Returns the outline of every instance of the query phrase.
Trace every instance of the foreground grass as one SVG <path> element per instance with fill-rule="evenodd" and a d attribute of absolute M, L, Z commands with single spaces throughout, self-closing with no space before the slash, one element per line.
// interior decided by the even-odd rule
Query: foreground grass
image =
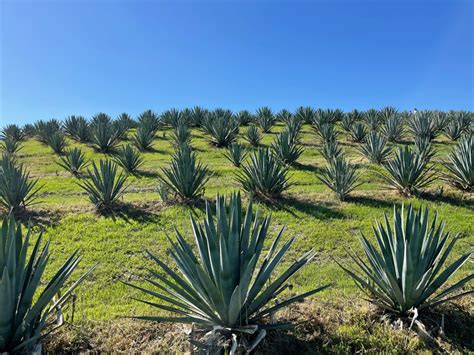
<path fill-rule="evenodd" d="M 156 190 L 160 168 L 167 165 L 173 150 L 167 136 L 160 133 L 152 152 L 144 154 L 143 175 L 130 178 L 131 184 L 123 199 L 124 207 L 119 216 L 107 217 L 97 215 L 73 177 L 55 163 L 58 159 L 49 148 L 34 140 L 26 141 L 18 157 L 44 187 L 37 204 L 31 210 L 30 216 L 39 231 L 41 225 L 46 226 L 45 236 L 52 239 L 51 250 L 53 259 L 46 275 L 51 275 L 74 250 L 81 249 L 84 257 L 77 275 L 99 262 L 99 267 L 76 292 L 78 296 L 75 306 L 74 328 L 64 328 L 62 337 L 79 346 L 85 334 L 96 341 L 84 341 L 83 347 L 108 351 L 133 349 L 132 343 L 143 344 L 135 350 L 153 350 L 153 334 L 158 335 L 172 328 L 139 324 L 117 317 L 149 314 L 156 311 L 131 299 L 142 295 L 119 281 L 133 281 L 140 284 L 139 276 L 147 274 L 147 268 L 154 266 L 144 256 L 143 250 L 149 250 L 170 264 L 171 259 L 167 252 L 168 242 L 164 231 L 172 233 L 175 226 L 191 240 L 189 213 L 203 218 L 203 204 L 192 206 L 167 205 L 160 201 Z M 422 198 L 403 199 L 384 185 L 379 175 L 380 167 L 370 164 L 357 150 L 355 145 L 342 136 L 343 146 L 350 160 L 358 165 L 363 183 L 352 195 L 349 201 L 340 203 L 316 177 L 316 173 L 326 164 L 318 150 L 319 142 L 310 127 L 305 127 L 302 141 L 305 150 L 297 165 L 290 170 L 293 185 L 278 203 L 259 206 L 263 211 L 273 215 L 272 232 L 274 236 L 281 227 L 286 226 L 285 237 L 298 236 L 297 241 L 285 261 L 290 263 L 307 250 L 313 248 L 318 252 L 317 257 L 293 279 L 293 288 L 289 293 L 299 293 L 313 288 L 317 285 L 332 283 L 333 287 L 314 297 L 314 301 L 302 306 L 301 318 L 285 315 L 295 321 L 306 320 L 310 330 L 297 326 L 293 334 L 302 351 L 398 351 L 416 351 L 427 347 L 409 332 L 393 330 L 390 325 L 381 323 L 362 299 L 361 293 L 335 263 L 332 257 L 347 263 L 345 248 L 361 251 L 356 235 L 359 231 L 370 237 L 373 222 L 392 210 L 394 204 L 426 205 L 446 222 L 449 230 L 460 232 L 463 237 L 457 244 L 451 258 L 455 258 L 474 244 L 473 227 L 473 196 L 454 191 L 439 180 L 434 183 Z M 233 176 L 237 170 L 223 156 L 223 149 L 211 148 L 202 132 L 193 131 L 193 146 L 204 163 L 208 165 L 213 175 L 206 188 L 204 199 L 212 201 L 217 193 L 224 193 L 240 189 Z M 438 169 L 442 170 L 441 159 L 451 147 L 445 140 L 436 142 L 437 154 L 435 158 Z M 166 346 L 160 343 L 161 349 L 185 350 L 185 343 L 180 336 L 169 338 Z M 463 310 L 469 314 L 466 327 L 474 332 L 472 297 L 463 301 Z M 462 336 L 453 342 L 454 349 L 473 350 L 472 339 Z M 80 146 L 90 159 L 97 161 L 106 156 L 95 152 L 89 147 L 70 142 L 70 146 Z M 118 325 L 130 331 L 123 332 L 124 340 L 120 344 L 115 340 Z M 455 278 L 460 278 L 473 271 L 471 263 L 459 271 Z M 264 137 L 263 143 L 269 146 L 280 126 Z M 141 331 L 147 341 L 138 342 L 135 338 Z M 175 331 L 181 334 L 182 326 L 174 326 Z M 330 318 L 323 316 L 325 308 Z"/>

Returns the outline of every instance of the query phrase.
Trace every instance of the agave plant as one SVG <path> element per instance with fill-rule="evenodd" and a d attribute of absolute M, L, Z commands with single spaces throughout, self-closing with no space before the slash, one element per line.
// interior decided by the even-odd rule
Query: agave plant
<path fill-rule="evenodd" d="M 435 149 L 434 151 L 433 145 L 431 141 L 428 137 L 417 137 L 419 136 L 415 137 L 413 149 L 414 153 L 418 155 L 422 161 L 426 162 L 430 162 L 430 161 L 435 154 Z"/>
<path fill-rule="evenodd" d="M 138 126 L 146 126 L 150 128 L 156 134 L 161 124 L 163 117 L 163 115 L 161 119 L 151 110 L 146 110 L 138 116 Z"/>
<path fill-rule="evenodd" d="M 403 195 L 408 197 L 419 191 L 430 184 L 434 179 L 433 166 L 428 166 L 428 162 L 423 161 L 421 157 L 411 150 L 407 145 L 402 148 L 399 148 L 394 158 L 390 160 L 383 165 L 387 173 L 381 176 L 393 188 L 398 190 Z"/>
<path fill-rule="evenodd" d="M 15 141 L 21 141 L 25 139 L 25 135 L 23 131 L 18 125 L 14 124 L 10 124 L 4 127 L 3 127 L 1 131 L 0 132 L 0 139 L 4 140 L 9 139 Z"/>
<path fill-rule="evenodd" d="M 395 143 L 399 142 L 403 139 L 404 131 L 403 119 L 401 115 L 397 114 L 393 114 L 395 115 L 388 116 L 385 121 L 381 129 L 382 134 L 386 137 L 389 142 Z"/>
<path fill-rule="evenodd" d="M 360 122 L 355 122 L 352 126 L 349 133 L 353 142 L 360 143 L 362 143 L 366 138 L 367 134 L 367 130 L 364 124 Z"/>
<path fill-rule="evenodd" d="M 444 112 L 440 111 L 435 111 L 432 113 L 433 119 L 433 124 L 435 128 L 436 134 L 443 132 L 450 119 L 450 116 Z"/>
<path fill-rule="evenodd" d="M 202 123 L 209 112 L 205 109 L 199 106 L 195 106 L 194 108 L 190 110 L 188 121 L 192 127 L 201 127 Z"/>
<path fill-rule="evenodd" d="M 359 274 L 351 267 L 341 266 L 360 288 L 368 294 L 374 304 L 386 310 L 400 314 L 405 315 L 415 310 L 420 311 L 474 292 L 474 290 L 462 291 L 463 286 L 474 278 L 474 274 L 468 275 L 447 288 L 440 290 L 453 275 L 471 256 L 473 249 L 468 251 L 449 265 L 445 265 L 458 237 L 456 235 L 449 243 L 450 233 L 444 231 L 445 226 L 443 222 L 437 223 L 437 213 L 430 223 L 428 207 L 417 211 L 410 205 L 406 214 L 404 206 L 400 209 L 394 208 L 393 226 L 389 222 L 385 214 L 385 226 L 378 222 L 373 229 L 377 242 L 378 248 L 374 245 L 361 233 L 359 238 L 368 261 L 349 252 L 349 255 L 360 270 Z"/>
<path fill-rule="evenodd" d="M 99 160 L 99 167 L 93 161 L 92 166 L 92 170 L 88 169 L 87 174 L 88 179 L 83 180 L 77 183 L 87 194 L 91 202 L 95 205 L 97 210 L 101 212 L 109 211 L 116 207 L 119 199 L 124 193 L 127 187 L 126 185 L 127 176 L 122 173 L 118 174 L 117 171 L 117 165 L 113 162 L 109 160 Z"/>
<path fill-rule="evenodd" d="M 363 116 L 362 113 L 357 110 L 354 109 L 353 111 L 345 113 L 341 118 L 341 123 L 342 127 L 346 132 L 350 132 L 353 124 L 359 121 L 361 121 Z"/>
<path fill-rule="evenodd" d="M 37 186 L 38 179 L 30 180 L 28 171 L 21 164 L 17 165 L 13 158 L 8 155 L 4 155 L 0 161 L 0 204 L 15 215 L 20 212 L 33 203 L 37 196 L 41 186 Z"/>
<path fill-rule="evenodd" d="M 263 107 L 259 109 L 258 109 L 256 113 L 255 120 L 256 122 L 260 127 L 264 133 L 266 133 L 270 132 L 274 124 L 275 124 L 276 118 L 272 111 L 269 107 Z"/>
<path fill-rule="evenodd" d="M 278 197 L 286 190 L 290 187 L 288 175 L 288 167 L 283 166 L 278 158 L 275 157 L 268 148 L 258 148 L 257 152 L 252 153 L 249 162 L 243 166 L 241 171 L 237 175 L 237 181 L 240 182 L 244 190 L 257 196 L 262 198 L 271 200 Z"/>
<path fill-rule="evenodd" d="M 307 123 L 308 124 L 312 124 L 314 120 L 316 113 L 314 109 L 310 107 L 304 107 L 302 106 L 298 108 L 294 114 L 295 119 L 301 122 Z"/>
<path fill-rule="evenodd" d="M 69 116 L 64 123 L 64 129 L 67 134 L 73 139 L 81 143 L 88 142 L 90 138 L 90 128 L 89 124 L 85 118 L 81 116 Z"/>
<path fill-rule="evenodd" d="M 69 149 L 65 150 L 64 155 L 60 156 L 60 160 L 57 164 L 75 176 L 79 176 L 82 170 L 87 166 L 87 162 L 85 158 L 85 154 L 78 148 Z"/>
<path fill-rule="evenodd" d="M 262 136 L 259 130 L 256 126 L 249 126 L 245 132 L 244 137 L 253 147 L 258 147 L 260 144 L 262 137 Z"/>
<path fill-rule="evenodd" d="M 188 146 L 182 146 L 173 155 L 170 167 L 166 168 L 162 168 L 162 172 L 163 176 L 159 176 L 159 179 L 171 189 L 180 198 L 182 202 L 187 202 L 195 200 L 201 197 L 204 192 L 205 186 L 209 179 L 209 169 L 200 162 L 197 159 L 195 152 Z"/>
<path fill-rule="evenodd" d="M 0 146 L 4 154 L 10 154 L 12 155 L 22 149 L 22 145 L 21 145 L 20 141 L 15 139 L 10 136 L 6 136 L 0 143 Z"/>
<path fill-rule="evenodd" d="M 59 121 L 55 119 L 52 119 L 48 121 L 43 121 L 41 120 L 36 122 L 35 125 L 35 130 L 38 140 L 44 144 L 48 144 L 48 139 L 49 141 L 50 137 L 56 133 L 61 130 L 61 125 Z"/>
<path fill-rule="evenodd" d="M 48 138 L 47 143 L 55 153 L 61 156 L 64 152 L 64 150 L 66 146 L 66 140 L 64 135 L 61 131 L 57 131 Z"/>
<path fill-rule="evenodd" d="M 132 138 L 132 141 L 139 151 L 148 151 L 152 150 L 153 144 L 155 137 L 155 129 L 151 121 L 142 121 L 138 126 L 135 133 Z"/>
<path fill-rule="evenodd" d="M 189 121 L 188 123 L 187 120 L 186 116 L 182 114 L 183 113 L 176 109 L 172 109 L 170 110 L 164 111 L 161 115 L 161 121 L 166 125 L 176 130 L 177 127 L 184 124 L 185 125 L 189 125 Z"/>
<path fill-rule="evenodd" d="M 372 131 L 367 137 L 364 143 L 360 146 L 360 150 L 371 162 L 376 164 L 380 164 L 386 161 L 391 152 L 391 147 L 388 146 L 386 138 L 382 136 L 378 133 L 376 131 Z"/>
<path fill-rule="evenodd" d="M 243 111 L 239 111 L 235 116 L 235 118 L 238 122 L 240 126 L 246 126 L 253 122 L 254 122 L 254 118 L 252 114 L 249 111 L 245 110 L 241 110 Z"/>
<path fill-rule="evenodd" d="M 130 174 L 137 174 L 139 167 L 143 164 L 143 160 L 141 157 L 139 152 L 134 149 L 131 145 L 127 144 L 127 145 L 123 146 L 116 150 L 114 156 L 114 160 L 117 164 L 123 168 L 123 170 Z"/>
<path fill-rule="evenodd" d="M 300 121 L 300 119 L 287 110 L 285 109 L 281 109 L 276 115 L 276 119 L 281 122 L 286 123 L 287 125 L 291 122 Z"/>
<path fill-rule="evenodd" d="M 234 166 L 239 167 L 247 155 L 245 148 L 241 145 L 237 143 L 232 143 L 228 148 L 224 155 Z"/>
<path fill-rule="evenodd" d="M 464 125 L 461 119 L 457 118 L 452 118 L 447 124 L 444 128 L 444 132 L 447 137 L 452 141 L 456 141 L 460 138 L 464 131 Z"/>
<path fill-rule="evenodd" d="M 311 122 L 313 126 L 317 127 L 322 125 L 329 124 L 333 125 L 337 122 L 341 120 L 344 115 L 344 114 L 341 110 L 323 109 L 319 109 L 315 111 L 314 116 L 312 122 Z"/>
<path fill-rule="evenodd" d="M 25 139 L 33 138 L 36 134 L 36 130 L 34 125 L 32 124 L 25 124 L 22 128 L 21 130 Z"/>
<path fill-rule="evenodd" d="M 450 111 L 449 114 L 448 121 L 455 120 L 460 121 L 463 128 L 463 132 L 467 132 L 471 129 L 473 122 L 473 114 L 469 112 L 465 111 Z"/>
<path fill-rule="evenodd" d="M 437 130 L 433 120 L 429 112 L 425 111 L 419 111 L 411 117 L 408 121 L 408 127 L 413 136 L 414 137 L 427 138 L 433 140 L 437 134 Z"/>
<path fill-rule="evenodd" d="M 343 154 L 343 150 L 336 139 L 325 141 L 324 141 L 321 149 L 321 153 L 327 162 L 329 163 L 333 160 L 337 159 L 342 158 Z"/>
<path fill-rule="evenodd" d="M 272 151 L 275 156 L 284 164 L 288 165 L 292 165 L 299 158 L 303 151 L 303 148 L 298 145 L 287 129 L 278 134 L 271 146 Z"/>
<path fill-rule="evenodd" d="M 140 301 L 159 309 L 175 313 L 177 317 L 157 316 L 142 316 L 137 318 L 151 321 L 195 324 L 210 332 L 211 339 L 206 339 L 206 344 L 219 339 L 225 343 L 232 342 L 230 354 L 234 354 L 238 349 L 240 341 L 237 335 L 255 336 L 250 346 L 241 350 L 250 351 L 263 339 L 269 326 L 264 320 L 288 305 L 298 302 L 330 286 L 321 286 L 277 303 L 273 301 L 284 290 L 289 287 L 288 280 L 304 266 L 310 262 L 315 255 L 315 251 L 310 251 L 297 258 L 277 276 L 273 277 L 287 252 L 296 239 L 292 238 L 281 246 L 283 229 L 278 234 L 264 258 L 260 262 L 271 221 L 269 217 L 260 218 L 258 209 L 253 216 L 253 206 L 251 201 L 242 220 L 242 203 L 240 195 L 233 194 L 227 207 L 225 197 L 217 196 L 216 205 L 216 218 L 213 218 L 210 205 L 206 204 L 206 217 L 201 225 L 191 215 L 191 224 L 196 242 L 195 248 L 188 243 L 179 231 L 176 232 L 176 242 L 171 243 L 171 255 L 181 275 L 172 270 L 169 265 L 149 252 L 147 254 L 169 278 L 162 277 L 162 272 L 152 271 L 150 276 L 143 280 L 152 286 L 160 288 L 160 292 L 137 285 L 127 284 L 161 301 L 159 302 Z M 284 325 L 279 323 L 273 323 L 270 328 L 277 328 Z"/>
<path fill-rule="evenodd" d="M 135 128 L 138 126 L 138 122 L 133 119 L 129 114 L 125 113 L 121 113 L 117 118 L 116 121 L 117 125 L 124 128 L 126 130 L 125 131 L 130 129 Z"/>
<path fill-rule="evenodd" d="M 444 177 L 450 184 L 459 189 L 470 192 L 474 191 L 474 135 L 471 134 L 462 139 L 453 149 L 448 155 L 448 161 L 443 165 L 447 168 L 448 172 Z"/>
<path fill-rule="evenodd" d="M 321 123 L 316 126 L 313 126 L 317 134 L 320 138 L 322 142 L 324 142 L 332 140 L 336 140 L 338 135 L 334 124 L 332 123 L 328 123 L 324 122 L 326 123 Z"/>
<path fill-rule="evenodd" d="M 355 167 L 345 160 L 343 156 L 330 160 L 325 168 L 317 176 L 319 180 L 332 190 L 340 201 L 344 201 L 350 192 L 360 185 L 358 182 L 359 176 Z"/>
<path fill-rule="evenodd" d="M 300 143 L 300 138 L 302 126 L 302 121 L 301 121 L 297 119 L 292 119 L 287 122 L 286 130 L 288 133 L 290 137 L 291 142 L 295 143 Z"/>
<path fill-rule="evenodd" d="M 119 135 L 115 126 L 109 116 L 105 114 L 99 114 L 93 117 L 93 121 L 91 125 L 91 132 L 90 139 L 91 143 L 96 151 L 104 153 L 112 153 L 119 141 Z"/>
<path fill-rule="evenodd" d="M 175 148 L 178 148 L 182 146 L 189 146 L 191 142 L 192 137 L 191 132 L 188 125 L 184 123 L 182 123 L 177 125 L 174 129 L 171 134 L 172 143 Z"/>
<path fill-rule="evenodd" d="M 48 282 L 42 277 L 50 259 L 49 240 L 41 250 L 42 234 L 38 237 L 31 252 L 28 251 L 31 235 L 29 227 L 24 238 L 21 226 L 11 217 L 3 221 L 0 234 L 0 353 L 5 354 L 36 353 L 42 337 L 56 329 L 62 324 L 62 315 L 61 310 L 71 298 L 72 292 L 92 270 L 82 276 L 65 291 L 60 293 L 61 289 L 81 260 L 78 251 L 74 252 Z"/>
<path fill-rule="evenodd" d="M 208 133 L 211 137 L 210 142 L 217 147 L 227 147 L 233 143 L 236 139 L 239 131 L 239 124 L 237 120 L 235 120 L 232 114 L 222 114 L 219 112 L 214 112 L 209 115 L 207 120 L 203 123 L 203 127 L 204 131 Z"/>
<path fill-rule="evenodd" d="M 382 122 L 383 117 L 381 116 L 380 112 L 374 109 L 370 109 L 364 113 L 364 119 L 366 123 L 369 130 L 370 131 L 374 131 L 378 129 Z"/>

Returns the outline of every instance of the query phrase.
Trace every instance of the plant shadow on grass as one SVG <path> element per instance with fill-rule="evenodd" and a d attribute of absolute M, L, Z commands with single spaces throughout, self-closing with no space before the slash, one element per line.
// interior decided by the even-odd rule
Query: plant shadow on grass
<path fill-rule="evenodd" d="M 436 202 L 441 202 L 449 204 L 458 207 L 464 207 L 470 210 L 474 210 L 474 199 L 470 198 L 464 199 L 451 195 L 446 195 L 437 193 L 429 192 L 425 192 L 421 194 L 420 193 L 420 197 L 426 200 Z"/>
<path fill-rule="evenodd" d="M 156 178 L 157 178 L 161 175 L 157 172 L 151 171 L 139 170 L 136 175 L 138 177 Z"/>
<path fill-rule="evenodd" d="M 39 210 L 24 210 L 20 212 L 15 214 L 15 218 L 17 221 L 27 225 L 30 224 L 35 226 L 46 227 L 54 226 L 58 225 L 61 218 L 64 215 L 58 211 L 53 211 L 45 209 L 41 209 Z M 0 214 L 5 217 L 8 216 L 8 213 L 4 214 Z"/>
<path fill-rule="evenodd" d="M 132 220 L 144 223 L 156 222 L 159 217 L 157 214 L 153 213 L 142 208 L 134 205 L 130 203 L 121 202 L 110 209 L 100 211 L 99 214 L 105 217 L 109 217 L 115 221 L 118 217 L 128 222 Z"/>
<path fill-rule="evenodd" d="M 296 217 L 299 216 L 291 209 L 295 209 L 299 212 L 320 219 L 335 218 L 339 219 L 344 218 L 344 214 L 319 203 L 312 203 L 314 202 L 300 200 L 294 197 L 288 196 L 281 196 L 278 200 L 274 201 L 270 201 L 266 200 L 258 201 L 265 204 L 272 209 L 277 210 L 283 210 L 291 214 Z"/>
<path fill-rule="evenodd" d="M 380 208 L 392 208 L 394 205 L 400 208 L 401 204 L 395 201 L 383 200 L 370 197 L 366 196 L 354 196 L 348 195 L 350 196 L 346 197 L 346 202 L 361 204 L 369 207 Z"/>
<path fill-rule="evenodd" d="M 323 168 L 307 164 L 304 164 L 297 162 L 293 164 L 293 167 L 297 170 L 315 173 L 321 173 L 322 169 Z"/>

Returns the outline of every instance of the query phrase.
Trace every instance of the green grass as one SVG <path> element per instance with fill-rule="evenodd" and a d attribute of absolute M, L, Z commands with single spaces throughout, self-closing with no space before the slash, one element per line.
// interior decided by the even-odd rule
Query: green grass
<path fill-rule="evenodd" d="M 142 175 L 129 178 L 131 184 L 123 199 L 127 206 L 122 216 L 104 217 L 96 214 L 87 197 L 76 183 L 76 179 L 56 164 L 58 158 L 50 148 L 34 140 L 25 141 L 23 149 L 18 154 L 19 159 L 44 186 L 37 204 L 31 208 L 32 216 L 47 224 L 45 236 L 51 239 L 51 264 L 46 274 L 50 276 L 75 249 L 82 249 L 83 260 L 75 275 L 78 275 L 98 262 L 100 267 L 78 288 L 75 320 L 76 324 L 90 324 L 87 322 L 106 322 L 125 316 L 149 314 L 153 309 L 130 299 L 140 294 L 119 281 L 138 281 L 136 276 L 146 274 L 148 267 L 154 265 L 144 257 L 143 250 L 148 250 L 170 263 L 171 259 L 167 252 L 168 243 L 164 231 L 172 233 L 175 226 L 191 241 L 189 214 L 194 213 L 200 217 L 204 216 L 202 208 L 162 204 L 155 189 L 159 183 L 156 174 L 169 163 L 173 151 L 168 131 L 165 137 L 159 132 L 152 152 L 143 153 Z M 460 232 L 465 237 L 458 242 L 452 255 L 453 259 L 474 245 L 473 226 L 474 214 L 472 196 L 454 191 L 438 179 L 428 190 L 430 199 L 404 199 L 385 186 L 378 174 L 383 168 L 369 163 L 343 134 L 339 138 L 349 159 L 359 167 L 363 184 L 353 192 L 348 202 L 339 202 L 316 177 L 316 172 L 326 164 L 319 150 L 319 140 L 310 126 L 304 126 L 302 140 L 305 149 L 297 164 L 289 170 L 293 185 L 278 203 L 259 206 L 266 213 L 271 213 L 273 218 L 271 230 L 274 236 L 281 226 L 286 226 L 285 238 L 295 235 L 299 237 L 285 261 L 289 263 L 302 253 L 313 247 L 318 253 L 317 258 L 293 279 L 293 292 L 302 292 L 321 284 L 332 283 L 333 287 L 314 297 L 315 302 L 340 300 L 350 308 L 351 300 L 360 301 L 361 293 L 331 258 L 338 258 L 347 263 L 345 248 L 361 251 L 356 235 L 359 230 L 370 237 L 373 222 L 382 218 L 384 212 L 391 213 L 394 204 L 428 205 L 431 211 L 438 211 L 440 218 L 446 222 L 449 230 Z M 201 131 L 193 130 L 192 144 L 201 160 L 208 165 L 213 175 L 205 188 L 205 199 L 213 200 L 218 192 L 222 194 L 239 189 L 235 176 L 237 169 L 222 155 L 225 150 L 210 146 L 206 137 Z M 355 322 L 351 324 L 341 324 L 337 331 L 346 341 L 352 337 L 354 349 L 363 349 L 360 343 L 368 327 Z M 439 170 L 443 170 L 441 161 L 452 145 L 442 138 L 435 145 L 437 153 L 434 159 Z M 86 154 L 87 158 L 97 161 L 105 156 L 87 146 L 68 141 L 68 147 L 79 146 Z M 388 329 L 377 328 L 376 338 L 388 344 L 399 338 Z M 283 126 L 279 125 L 268 134 L 264 134 L 263 144 L 268 146 Z M 473 268 L 471 263 L 459 271 L 455 277 L 466 276 Z M 436 197 L 436 191 L 442 185 L 444 189 L 443 197 Z M 241 135 L 238 142 L 251 149 Z M 473 312 L 472 297 L 469 312 Z"/>

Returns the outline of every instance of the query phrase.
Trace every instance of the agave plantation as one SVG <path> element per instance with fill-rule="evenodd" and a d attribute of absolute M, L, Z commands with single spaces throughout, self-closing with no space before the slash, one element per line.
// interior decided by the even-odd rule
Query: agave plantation
<path fill-rule="evenodd" d="M 187 351 L 191 348 L 212 352 L 274 351 L 275 335 L 293 332 L 295 340 L 307 338 L 302 318 L 322 305 L 326 312 L 363 312 L 358 322 L 349 317 L 332 317 L 328 330 L 311 331 L 326 340 L 305 344 L 307 352 L 400 351 L 433 349 L 420 337 L 416 342 L 408 341 L 410 322 L 425 322 L 424 314 L 444 314 L 453 302 L 473 321 L 473 264 L 474 114 L 462 111 L 435 111 L 403 112 L 392 107 L 358 111 L 305 107 L 276 111 L 268 107 L 237 111 L 195 107 L 181 110 L 171 109 L 158 114 L 148 109 L 136 118 L 124 113 L 114 117 L 101 112 L 91 118 L 73 115 L 61 120 L 41 120 L 24 126 L 8 125 L 0 131 L 0 211 L 4 219 L 0 233 L 0 353 L 32 352 L 44 344 L 47 350 L 56 349 L 47 336 L 54 329 L 67 338 L 77 336 L 72 329 L 88 329 L 81 333 L 109 340 L 110 345 L 95 349 L 88 345 L 78 350 L 126 351 L 114 342 L 114 322 L 119 318 L 147 329 L 166 322 L 166 332 L 176 328 L 188 341 L 154 351 Z M 454 351 L 473 351 L 465 340 L 452 344 Z M 373 314 L 388 315 L 396 320 L 388 325 Z M 448 320 L 443 324 L 446 341 L 452 326 Z M 405 324 L 402 336 L 394 327 L 396 321 Z M 360 308 L 367 298 L 374 308 Z"/>

